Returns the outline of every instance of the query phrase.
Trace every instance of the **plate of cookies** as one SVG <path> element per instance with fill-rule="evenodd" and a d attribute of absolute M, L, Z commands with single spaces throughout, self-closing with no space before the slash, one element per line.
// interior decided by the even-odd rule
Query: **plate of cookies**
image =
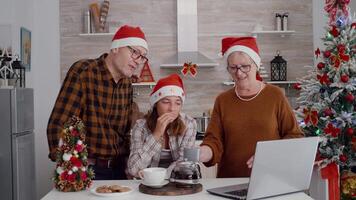
<path fill-rule="evenodd" d="M 106 197 L 111 197 L 118 196 L 122 195 L 127 194 L 133 191 L 132 188 L 128 187 L 129 186 L 113 185 L 103 185 L 93 188 L 90 190 L 94 195 Z"/>

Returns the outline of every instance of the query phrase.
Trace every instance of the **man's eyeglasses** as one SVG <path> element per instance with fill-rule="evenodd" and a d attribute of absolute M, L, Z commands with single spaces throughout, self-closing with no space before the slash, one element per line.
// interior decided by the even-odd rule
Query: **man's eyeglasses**
<path fill-rule="evenodd" d="M 127 46 L 131 53 L 131 55 L 132 59 L 133 59 L 140 64 L 143 64 L 147 62 L 148 60 L 148 58 L 140 53 L 139 51 L 135 49 L 130 46 Z"/>
<path fill-rule="evenodd" d="M 246 73 L 248 73 L 251 69 L 251 64 L 247 64 L 245 65 L 237 65 L 227 66 L 227 69 L 229 73 L 235 73 L 239 70 L 241 70 L 241 72 Z"/>

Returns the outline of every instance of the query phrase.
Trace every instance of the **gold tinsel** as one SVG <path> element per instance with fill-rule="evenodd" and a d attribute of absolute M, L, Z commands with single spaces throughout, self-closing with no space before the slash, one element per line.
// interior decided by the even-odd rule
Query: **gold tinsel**
<path fill-rule="evenodd" d="M 348 196 L 355 197 L 356 197 L 356 174 L 352 172 L 348 171 L 343 173 L 341 179 L 341 190 L 343 194 Z"/>

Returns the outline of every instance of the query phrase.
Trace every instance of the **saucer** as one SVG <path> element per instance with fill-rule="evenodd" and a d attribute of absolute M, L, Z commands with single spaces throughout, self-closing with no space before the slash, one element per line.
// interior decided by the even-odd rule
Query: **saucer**
<path fill-rule="evenodd" d="M 160 188 L 168 184 L 170 182 L 167 180 L 165 180 L 159 184 L 151 184 L 145 183 L 143 180 L 141 183 L 146 186 L 154 188 Z"/>

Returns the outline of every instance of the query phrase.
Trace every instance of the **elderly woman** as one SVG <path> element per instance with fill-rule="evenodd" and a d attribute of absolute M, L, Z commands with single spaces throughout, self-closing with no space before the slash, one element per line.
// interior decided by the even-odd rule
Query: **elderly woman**
<path fill-rule="evenodd" d="M 150 96 L 150 101 L 152 108 L 145 116 L 145 118 L 137 121 L 132 130 L 131 137 L 131 151 L 128 162 L 128 172 L 131 176 L 138 177 L 138 172 L 143 169 L 149 167 L 163 167 L 167 168 L 173 163 L 178 160 L 183 160 L 184 147 L 193 147 L 195 143 L 196 129 L 196 123 L 193 118 L 181 112 L 185 97 L 184 87 L 181 79 L 177 74 L 173 74 L 158 81 Z"/>
<path fill-rule="evenodd" d="M 207 166 L 211 166 L 218 163 L 218 172 L 217 177 L 246 177 L 250 176 L 250 169 L 252 165 L 255 146 L 258 141 L 298 137 L 304 137 L 297 123 L 293 112 L 286 98 L 280 88 L 263 82 L 256 79 L 261 61 L 256 41 L 254 37 L 232 37 L 222 39 L 222 52 L 227 62 L 227 70 L 232 77 L 235 83 L 235 87 L 219 95 L 216 99 L 211 120 L 208 126 L 205 137 L 200 148 L 200 160 Z"/>

